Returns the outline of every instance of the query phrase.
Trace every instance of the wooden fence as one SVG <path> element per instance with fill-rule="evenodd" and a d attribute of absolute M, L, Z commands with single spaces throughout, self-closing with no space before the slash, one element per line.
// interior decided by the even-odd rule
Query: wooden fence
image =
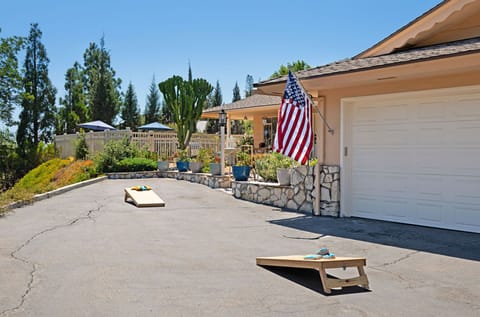
<path fill-rule="evenodd" d="M 178 146 L 177 132 L 156 132 L 152 131 L 146 132 L 134 132 L 128 129 L 126 130 L 105 131 L 97 132 L 89 132 L 85 133 L 85 137 L 89 152 L 89 157 L 92 157 L 99 152 L 103 151 L 105 144 L 112 140 L 117 141 L 126 137 L 133 143 L 137 143 L 140 147 L 148 149 L 149 151 L 157 153 L 159 157 L 165 156 L 172 157 L 177 150 Z M 219 135 L 209 134 L 197 133 L 192 135 L 189 147 L 190 156 L 196 155 L 201 148 L 210 148 L 215 152 L 220 151 L 219 139 Z M 62 158 L 66 158 L 75 155 L 75 145 L 80 134 L 73 134 L 55 135 L 55 144 Z M 239 135 L 231 135 L 226 142 L 226 147 L 235 147 L 237 142 L 243 136 Z"/>

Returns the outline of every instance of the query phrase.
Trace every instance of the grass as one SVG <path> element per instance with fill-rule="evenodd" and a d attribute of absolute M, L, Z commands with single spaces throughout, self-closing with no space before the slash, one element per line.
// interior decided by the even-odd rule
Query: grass
<path fill-rule="evenodd" d="M 0 215 L 7 210 L 6 206 L 11 203 L 19 201 L 31 201 L 35 195 L 43 193 L 71 184 L 86 180 L 92 177 L 91 172 L 94 162 L 89 160 L 85 161 L 69 159 L 63 159 L 55 158 L 40 165 L 25 175 L 20 181 L 16 183 L 14 187 L 0 194 Z"/>

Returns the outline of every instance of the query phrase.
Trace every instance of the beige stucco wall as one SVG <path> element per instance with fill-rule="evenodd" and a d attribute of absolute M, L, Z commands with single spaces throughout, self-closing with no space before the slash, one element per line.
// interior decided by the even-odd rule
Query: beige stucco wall
<path fill-rule="evenodd" d="M 418 78 L 416 79 L 383 81 L 378 81 L 375 83 L 334 89 L 322 90 L 318 90 L 318 95 L 324 97 L 325 107 L 324 114 L 328 123 L 333 127 L 335 131 L 333 135 L 326 133 L 326 128 L 318 116 L 315 117 L 316 134 L 320 136 L 325 135 L 325 143 L 324 147 L 320 143 L 317 147 L 317 151 L 316 155 L 320 158 L 324 157 L 324 163 L 330 165 L 340 165 L 341 119 L 341 99 L 347 97 L 375 95 L 402 92 L 415 91 L 474 85 L 480 84 L 480 71 L 472 71 L 459 74 Z M 416 72 L 414 64 L 412 65 L 410 72 Z M 324 148 L 323 154 L 322 148 Z"/>

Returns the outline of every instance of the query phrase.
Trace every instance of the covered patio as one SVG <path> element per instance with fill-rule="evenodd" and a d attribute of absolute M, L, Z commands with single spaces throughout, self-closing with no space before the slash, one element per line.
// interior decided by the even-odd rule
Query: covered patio
<path fill-rule="evenodd" d="M 227 142 L 231 139 L 231 120 L 253 120 L 253 128 L 254 148 L 255 152 L 264 152 L 269 150 L 272 146 L 276 129 L 277 117 L 279 106 L 280 108 L 281 98 L 277 96 L 255 94 L 244 99 L 228 104 L 203 110 L 202 119 L 218 119 L 219 113 L 222 109 L 226 112 L 227 116 L 226 136 Z"/>

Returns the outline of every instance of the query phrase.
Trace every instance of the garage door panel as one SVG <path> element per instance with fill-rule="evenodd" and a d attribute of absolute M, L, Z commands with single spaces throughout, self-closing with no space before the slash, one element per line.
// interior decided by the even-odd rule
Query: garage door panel
<path fill-rule="evenodd" d="M 354 135 L 354 141 L 356 145 L 360 147 L 376 145 L 378 142 L 377 137 L 379 133 L 379 131 L 373 125 L 372 127 L 366 126 L 362 126 L 355 128 Z"/>
<path fill-rule="evenodd" d="M 474 97 L 472 98 L 460 98 L 455 102 L 455 106 L 452 110 L 453 118 L 456 120 L 476 120 L 480 119 L 480 106 L 479 108 L 480 101 L 480 97 Z"/>
<path fill-rule="evenodd" d="M 412 143 L 409 137 L 410 134 L 408 125 L 390 125 L 385 127 L 379 132 L 381 137 L 381 144 L 387 146 L 407 146 Z"/>
<path fill-rule="evenodd" d="M 352 193 L 356 195 L 367 195 L 370 193 L 379 191 L 378 185 L 376 185 L 380 183 L 377 175 L 373 172 L 356 172 L 352 177 Z"/>
<path fill-rule="evenodd" d="M 353 210 L 355 214 L 356 215 L 360 217 L 371 218 L 377 219 L 377 215 L 379 214 L 379 210 L 377 209 L 379 205 L 378 199 L 375 197 L 367 197 L 362 195 L 358 196 L 357 195 L 353 195 L 354 199 L 355 199 L 356 203 Z"/>
<path fill-rule="evenodd" d="M 479 211 L 477 207 L 473 205 L 459 205 L 455 207 L 456 212 L 453 214 L 454 218 L 450 223 L 454 223 L 456 228 L 463 230 L 471 231 L 476 232 L 480 232 L 480 225 L 478 222 L 478 213 Z"/>
<path fill-rule="evenodd" d="M 413 105 L 414 109 L 415 107 L 413 121 L 416 121 L 424 123 L 432 122 L 432 121 L 436 122 L 445 120 L 448 116 L 448 108 L 447 110 L 448 103 L 444 101 L 422 102 L 423 101 L 417 102 L 419 103 Z"/>
<path fill-rule="evenodd" d="M 411 164 L 414 160 L 414 154 L 411 150 L 407 149 L 402 150 L 396 149 L 385 149 L 382 154 L 382 150 L 377 152 L 381 153 L 378 157 L 382 160 L 376 164 L 377 168 L 387 173 L 395 172 L 400 173 L 408 173 L 411 166 Z"/>
<path fill-rule="evenodd" d="M 385 215 L 390 219 L 397 221 L 405 221 L 405 220 L 408 216 L 408 210 L 412 210 L 408 203 L 409 202 L 404 199 L 395 199 L 385 198 L 383 201 L 383 205 L 385 209 Z M 384 211 L 380 211 L 381 214 Z"/>
<path fill-rule="evenodd" d="M 351 178 L 345 182 L 347 185 L 342 197 L 347 197 L 348 214 L 355 216 L 469 231 L 480 232 L 480 87 L 464 87 L 456 89 L 397 94 L 393 96 L 373 96 L 349 99 L 347 105 L 349 113 L 346 117 L 349 133 L 349 152 L 344 162 Z"/>
<path fill-rule="evenodd" d="M 446 157 L 450 158 L 449 170 L 445 172 L 450 175 L 475 177 L 475 181 L 477 182 L 477 190 L 480 191 L 480 149 L 453 149 L 448 151 Z"/>
<path fill-rule="evenodd" d="M 446 195 L 444 177 L 442 176 L 426 176 L 420 175 L 415 178 L 414 191 L 416 200 L 422 200 L 433 201 L 431 200 L 439 201 L 447 199 Z"/>
<path fill-rule="evenodd" d="M 378 121 L 377 116 L 377 107 L 373 106 L 365 105 L 358 105 L 354 110 L 354 115 L 358 124 L 369 124 Z"/>
<path fill-rule="evenodd" d="M 381 112 L 380 120 L 391 123 L 406 122 L 408 122 L 409 116 L 409 105 L 405 103 L 401 104 L 396 104 L 386 105 L 382 106 L 383 108 Z"/>
<path fill-rule="evenodd" d="M 480 121 L 478 122 L 469 122 L 462 126 L 456 126 L 452 127 L 450 135 L 451 144 L 455 146 L 464 146 L 478 148 L 478 144 L 480 136 Z M 480 108 L 480 103 L 479 106 Z"/>
<path fill-rule="evenodd" d="M 415 136 L 415 140 L 414 144 L 419 147 L 443 146 L 447 145 L 449 137 L 449 129 L 439 122 L 434 124 L 430 123 L 431 124 L 424 124 L 420 126 L 416 126 L 410 134 Z"/>
<path fill-rule="evenodd" d="M 448 167 L 454 153 L 450 150 L 448 154 L 445 150 L 438 148 L 432 149 L 421 149 L 416 151 L 415 159 L 412 165 L 410 165 L 410 169 L 416 173 L 421 174 L 437 174 L 442 175 L 447 171 Z"/>
<path fill-rule="evenodd" d="M 378 168 L 379 161 L 375 159 L 372 159 L 372 157 L 378 158 L 379 152 L 378 154 L 378 150 L 374 149 L 367 149 L 369 148 L 365 149 L 356 150 L 356 154 L 357 158 L 354 163 L 354 167 L 356 171 L 364 171 L 362 172 L 368 171 L 375 172 L 379 169 Z"/>
<path fill-rule="evenodd" d="M 453 201 L 457 201 L 462 203 L 469 204 L 476 207 L 477 210 L 480 211 L 480 183 L 478 179 L 471 177 L 473 178 L 456 178 L 449 184 L 448 189 L 453 197 Z"/>

